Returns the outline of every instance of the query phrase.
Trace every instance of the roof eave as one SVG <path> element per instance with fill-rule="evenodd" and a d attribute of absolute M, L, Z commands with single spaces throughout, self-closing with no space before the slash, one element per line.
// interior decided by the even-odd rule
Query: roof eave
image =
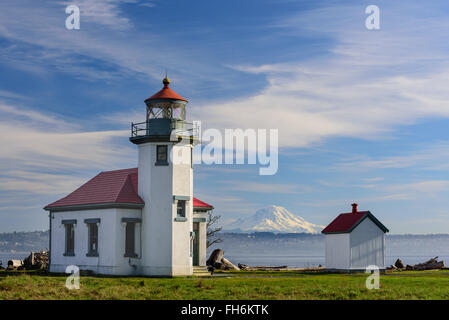
<path fill-rule="evenodd" d="M 350 231 L 346 231 L 330 232 L 323 232 L 323 231 L 320 233 L 325 234 L 345 234 L 350 233 Z"/>
<path fill-rule="evenodd" d="M 184 102 L 186 105 L 188 102 L 188 100 L 184 98 L 180 99 L 181 98 L 168 98 L 170 97 L 164 98 L 159 98 L 161 97 L 154 98 L 150 97 L 144 100 L 145 103 L 154 102 L 160 102 L 173 101 L 177 101 Z"/>
<path fill-rule="evenodd" d="M 111 202 L 109 203 L 87 204 L 80 205 L 58 206 L 53 206 L 51 207 L 47 206 L 43 209 L 52 212 L 72 211 L 91 210 L 101 209 L 116 208 L 139 209 L 144 208 L 144 203 L 119 203 Z"/>
<path fill-rule="evenodd" d="M 214 209 L 214 207 L 213 206 L 207 207 L 195 207 L 194 205 L 193 209 L 197 211 L 208 211 Z"/>

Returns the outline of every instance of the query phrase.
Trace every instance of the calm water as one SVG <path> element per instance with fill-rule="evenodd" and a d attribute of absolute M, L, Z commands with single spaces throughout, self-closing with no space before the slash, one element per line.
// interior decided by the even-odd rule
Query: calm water
<path fill-rule="evenodd" d="M 310 239 L 257 239 L 251 238 L 245 239 L 223 236 L 223 242 L 208 249 L 208 257 L 213 249 L 219 248 L 225 250 L 225 257 L 235 264 L 240 263 L 253 266 L 276 266 L 303 267 L 314 267 L 325 264 L 324 252 L 325 254 L 324 237 L 317 237 Z M 438 255 L 439 260 L 444 260 L 446 265 L 449 265 L 449 235 L 437 235 L 435 236 L 387 236 L 386 241 L 386 262 L 387 266 L 392 265 L 399 258 L 406 264 L 415 264 L 423 262 Z"/>
<path fill-rule="evenodd" d="M 220 248 L 225 251 L 225 257 L 235 264 L 241 263 L 254 266 L 280 266 L 285 265 L 291 267 L 313 267 L 325 264 L 324 251 L 324 237 L 315 237 L 310 239 L 290 238 L 237 238 L 227 235 L 222 236 L 224 241 L 208 249 L 208 256 L 213 249 Z M 449 235 L 436 235 L 434 236 L 388 236 L 386 239 L 386 261 L 387 265 L 394 264 L 397 258 L 401 258 L 404 264 L 414 264 L 423 262 L 438 255 L 439 260 L 444 260 L 446 265 L 449 265 Z M 4 253 L 0 253 L 0 259 L 3 263 L 3 267 L 7 267 L 7 261 L 11 259 L 23 259 L 29 255 L 29 252 Z"/>
<path fill-rule="evenodd" d="M 7 266 L 8 260 L 13 260 L 17 259 L 18 260 L 22 260 L 31 254 L 29 253 L 31 252 L 22 252 L 8 253 L 4 253 L 0 252 L 0 262 L 2 262 L 2 265 L 5 269 Z"/>
<path fill-rule="evenodd" d="M 235 254 L 231 253 L 225 255 L 232 263 L 241 263 L 252 266 L 278 266 L 301 267 L 315 267 L 321 265 L 325 266 L 325 259 L 324 255 L 320 256 L 299 255 L 266 254 L 262 255 L 252 254 Z M 405 255 L 401 255 L 400 257 L 404 264 L 411 264 L 411 265 L 424 262 L 436 256 L 428 255 L 417 255 L 413 256 Z M 386 260 L 387 266 L 394 264 L 398 257 L 397 255 L 391 256 L 387 255 Z M 438 260 L 444 260 L 446 266 L 449 265 L 449 255 L 444 256 L 439 256 Z"/>

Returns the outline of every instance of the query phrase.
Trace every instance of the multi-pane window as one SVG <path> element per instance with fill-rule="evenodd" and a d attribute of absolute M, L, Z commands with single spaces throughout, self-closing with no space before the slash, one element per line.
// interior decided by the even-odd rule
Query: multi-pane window
<path fill-rule="evenodd" d="M 184 200 L 177 200 L 177 217 L 186 217 L 186 201 Z"/>
<path fill-rule="evenodd" d="M 65 242 L 65 251 L 64 255 L 74 255 L 74 247 L 75 243 L 74 234 L 74 224 L 70 223 L 72 224 L 65 224 L 65 233 L 66 237 Z"/>
<path fill-rule="evenodd" d="M 88 228 L 88 256 L 98 256 L 98 227 L 97 223 L 89 223 L 87 224 Z"/>
<path fill-rule="evenodd" d="M 156 165 L 167 165 L 168 163 L 168 146 L 166 145 L 157 145 L 156 153 L 157 153 L 156 161 Z"/>
<path fill-rule="evenodd" d="M 135 252 L 135 227 L 136 223 L 132 222 L 127 222 L 126 224 L 125 239 L 125 257 L 137 257 L 137 255 Z"/>

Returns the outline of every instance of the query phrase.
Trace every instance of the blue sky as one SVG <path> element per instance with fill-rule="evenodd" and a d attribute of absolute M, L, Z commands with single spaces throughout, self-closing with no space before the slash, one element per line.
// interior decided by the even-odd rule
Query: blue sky
<path fill-rule="evenodd" d="M 253 165 L 216 166 L 196 165 L 195 170 L 195 194 L 201 199 L 214 205 L 225 220 L 254 213 L 257 209 L 273 204 L 282 206 L 314 223 L 326 225 L 339 213 L 348 211 L 352 202 L 357 201 L 361 209 L 370 210 L 394 233 L 441 233 L 449 231 L 449 137 L 447 131 L 449 123 L 449 9 L 448 1 L 432 1 L 432 5 L 418 1 L 296 1 L 288 0 L 228 1 L 184 1 L 104 0 L 62 1 L 2 0 L 0 9 L 0 231 L 47 229 L 48 220 L 43 206 L 65 195 L 100 171 L 137 166 L 136 147 L 128 142 L 130 122 L 144 120 L 144 99 L 161 89 L 161 79 L 167 69 L 174 90 L 189 99 L 188 114 L 210 128 L 279 128 L 279 172 L 273 176 L 258 176 L 258 167 Z M 65 6 L 75 4 L 81 8 L 81 30 L 65 29 Z M 365 28 L 365 8 L 372 3 L 380 7 L 381 30 L 370 31 Z"/>

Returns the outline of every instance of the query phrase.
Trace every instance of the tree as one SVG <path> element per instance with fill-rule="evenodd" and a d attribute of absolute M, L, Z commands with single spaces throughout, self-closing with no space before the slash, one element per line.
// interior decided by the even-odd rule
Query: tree
<path fill-rule="evenodd" d="M 223 242 L 223 240 L 219 237 L 217 235 L 222 229 L 222 227 L 218 226 L 217 225 L 221 217 L 220 215 L 215 215 L 213 211 L 214 210 L 211 210 L 207 212 L 207 216 L 206 229 L 207 227 L 206 235 L 207 239 L 206 246 L 207 248 L 214 244 Z"/>

